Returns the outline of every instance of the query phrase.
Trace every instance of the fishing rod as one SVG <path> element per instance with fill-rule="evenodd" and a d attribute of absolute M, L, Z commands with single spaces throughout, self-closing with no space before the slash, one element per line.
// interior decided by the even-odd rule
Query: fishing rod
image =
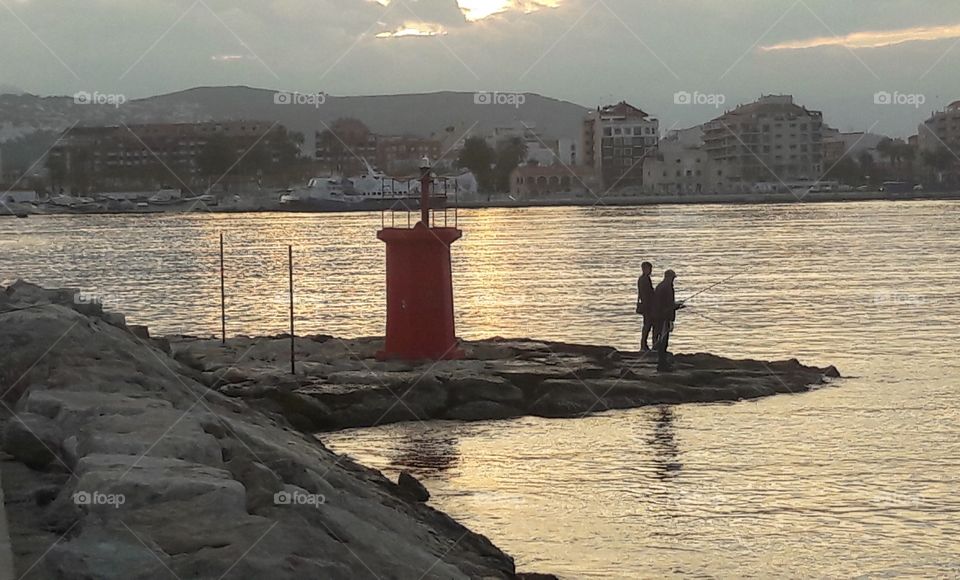
<path fill-rule="evenodd" d="M 696 297 L 705 293 L 725 283 L 742 274 L 744 271 L 739 271 L 728 277 L 712 285 L 697 292 L 684 300 L 680 301 L 680 304 L 685 304 Z"/>
<path fill-rule="evenodd" d="M 689 311 L 688 313 L 705 319 L 725 328 L 727 327 L 727 325 L 711 317 L 705 315 L 701 313 L 694 311 Z"/>

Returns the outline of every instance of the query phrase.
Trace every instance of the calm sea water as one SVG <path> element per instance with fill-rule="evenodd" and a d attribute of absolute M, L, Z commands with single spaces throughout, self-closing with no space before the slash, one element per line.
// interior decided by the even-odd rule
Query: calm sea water
<path fill-rule="evenodd" d="M 678 296 L 686 296 L 736 273 L 733 279 L 694 300 L 679 322 L 674 349 L 746 357 L 797 358 L 816 365 L 836 364 L 847 377 L 839 385 L 804 394 L 729 405 L 688 405 L 614 412 L 577 420 L 519 419 L 505 422 L 404 424 L 324 435 L 325 443 L 389 474 L 408 468 L 434 493 L 432 502 L 514 554 L 521 569 L 554 572 L 566 578 L 960 577 L 960 202 L 872 203 L 620 208 L 558 208 L 462 211 L 459 218 L 466 235 L 454 248 L 457 324 L 462 337 L 521 336 L 635 347 L 638 327 L 633 311 L 636 272 L 644 258 L 679 271 Z M 76 285 L 159 333 L 215 334 L 219 328 L 218 233 L 226 235 L 228 334 L 283 333 L 286 323 L 286 245 L 295 246 L 298 331 L 353 336 L 383 334 L 383 248 L 375 236 L 381 215 L 190 214 L 153 217 L 121 216 L 45 217 L 0 220 L 0 280 L 21 277 L 48 285 Z"/>

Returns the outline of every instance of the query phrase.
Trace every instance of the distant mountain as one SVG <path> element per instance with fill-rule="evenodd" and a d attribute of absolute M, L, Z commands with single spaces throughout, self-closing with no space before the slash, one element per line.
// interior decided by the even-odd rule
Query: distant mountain
<path fill-rule="evenodd" d="M 312 143 L 312 134 L 342 117 L 354 117 L 366 123 L 374 133 L 430 136 L 450 129 L 464 131 L 472 127 L 474 132 L 482 132 L 520 121 L 534 125 L 547 137 L 577 137 L 580 132 L 580 122 L 587 110 L 579 105 L 530 93 L 525 94 L 523 105 L 476 104 L 474 93 L 457 92 L 349 97 L 326 96 L 322 104 L 276 104 L 274 90 L 239 87 L 201 87 L 163 95 L 133 100 L 120 104 L 77 104 L 72 97 L 42 97 L 26 94 L 0 94 L 0 142 L 18 138 L 40 130 L 60 131 L 76 123 L 83 125 L 160 122 L 184 122 L 241 119 L 276 121 L 305 134 L 308 143 Z"/>

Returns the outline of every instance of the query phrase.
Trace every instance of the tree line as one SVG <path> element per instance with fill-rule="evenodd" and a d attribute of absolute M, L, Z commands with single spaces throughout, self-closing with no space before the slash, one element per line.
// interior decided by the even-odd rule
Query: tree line
<path fill-rule="evenodd" d="M 900 181 L 912 183 L 945 184 L 956 178 L 951 172 L 960 162 L 956 154 L 944 145 L 934 150 L 920 150 L 901 140 L 886 138 L 877 143 L 876 150 L 879 163 L 872 152 L 864 150 L 854 157 L 846 155 L 828 168 L 827 177 L 848 185 L 878 185 L 886 181 Z"/>
<path fill-rule="evenodd" d="M 491 147 L 486 140 L 480 137 L 469 137 L 465 142 L 456 162 L 457 166 L 468 169 L 476 177 L 480 191 L 491 192 L 510 192 L 510 177 L 513 171 L 526 159 L 527 147 L 523 139 L 516 137 L 499 142 L 496 147 Z"/>

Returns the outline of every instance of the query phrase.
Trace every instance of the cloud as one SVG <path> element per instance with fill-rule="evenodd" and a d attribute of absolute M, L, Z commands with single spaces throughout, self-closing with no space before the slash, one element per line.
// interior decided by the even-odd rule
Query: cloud
<path fill-rule="evenodd" d="M 468 21 L 476 21 L 505 12 L 514 11 L 529 13 L 545 8 L 556 8 L 560 6 L 562 0 L 456 0 Z"/>
<path fill-rule="evenodd" d="M 408 22 L 392 31 L 386 31 L 376 34 L 376 38 L 391 38 L 435 36 L 448 34 L 441 26 L 436 24 L 419 22 L 420 23 L 410 23 Z"/>
<path fill-rule="evenodd" d="M 544 8 L 558 8 L 563 0 L 414 0 L 407 2 L 408 8 L 419 16 L 432 18 L 434 14 L 447 12 L 446 7 L 455 7 L 466 21 L 472 22 L 509 12 L 531 13 Z M 399 4 L 405 0 L 368 0 L 386 7 L 392 3 Z"/>
<path fill-rule="evenodd" d="M 791 41 L 762 47 L 766 51 L 789 50 L 800 50 L 832 46 L 839 46 L 854 49 L 878 48 L 920 41 L 931 41 L 960 38 L 960 24 L 930 27 L 915 27 L 903 29 L 882 31 L 865 31 L 853 33 L 843 36 L 830 36 Z"/>

